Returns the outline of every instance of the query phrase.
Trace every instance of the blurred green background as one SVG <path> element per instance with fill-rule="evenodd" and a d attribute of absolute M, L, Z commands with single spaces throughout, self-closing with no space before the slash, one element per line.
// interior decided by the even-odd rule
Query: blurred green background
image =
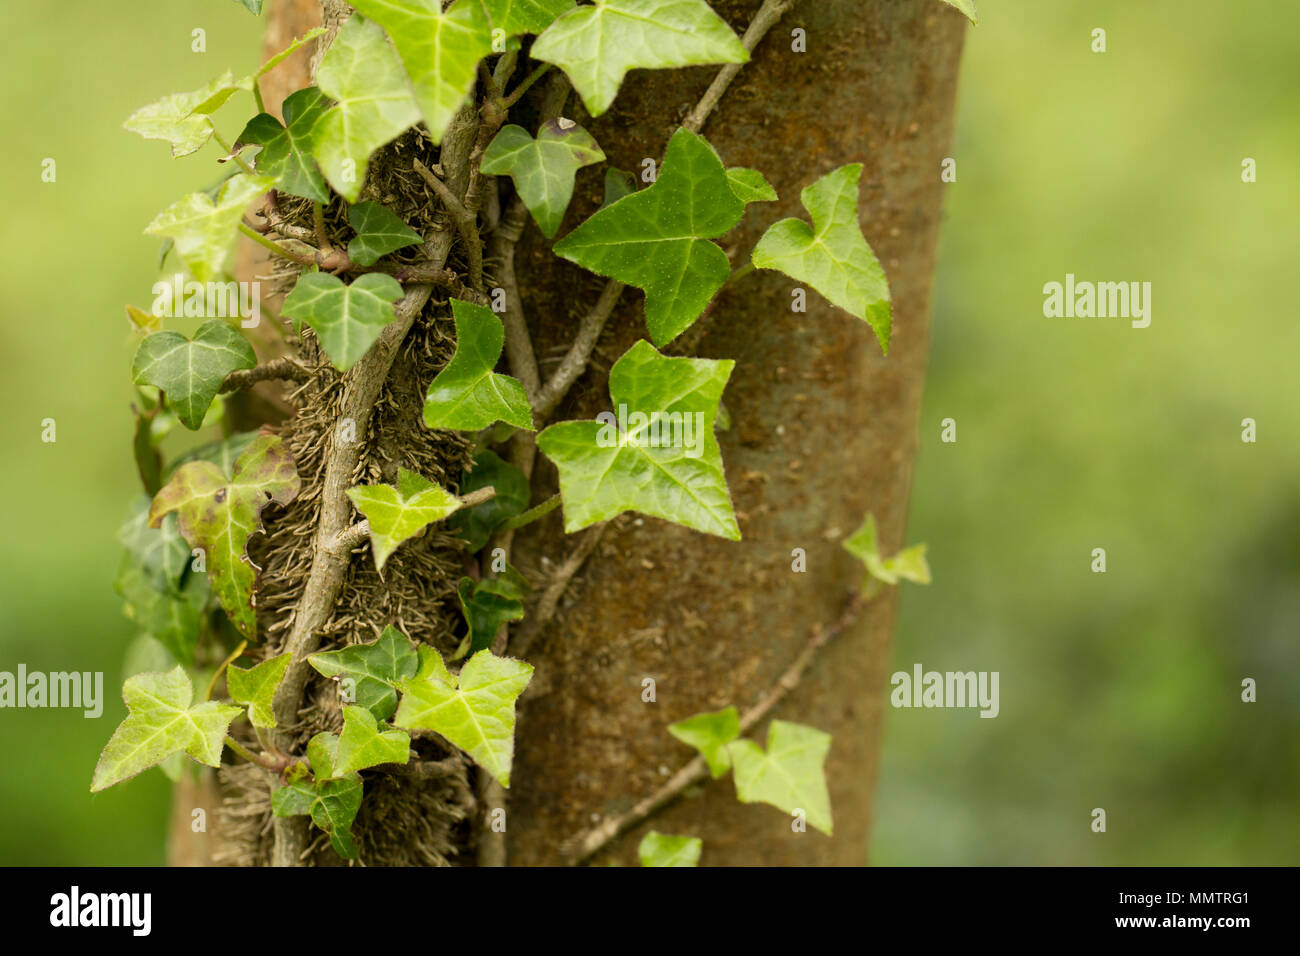
<path fill-rule="evenodd" d="M 894 669 L 999 670 L 1002 713 L 988 721 L 969 711 L 889 710 L 871 859 L 886 863 L 1297 863 L 1300 847 L 1300 681 L 1296 641 L 1300 610 L 1300 412 L 1295 373 L 1300 340 L 1289 283 L 1300 249 L 1296 155 L 1300 142 L 1299 11 L 1264 0 L 981 4 L 983 23 L 968 34 L 958 114 L 958 178 L 947 198 L 910 538 L 930 542 L 935 584 L 905 592 Z M 1 438 L 18 456 L 0 475 L 10 540 L 0 564 L 0 669 L 105 671 L 105 716 L 11 710 L 0 713 L 0 864 L 160 864 L 169 785 L 157 772 L 93 797 L 86 792 L 96 756 L 123 712 L 117 680 L 131 631 L 111 585 L 119 555 L 114 533 L 138 487 L 130 459 L 128 302 L 148 308 L 158 245 L 139 231 L 172 198 L 208 184 L 217 147 L 173 164 L 164 145 L 127 135 L 119 124 L 137 105 L 257 62 L 260 22 L 231 0 L 168 0 L 134 12 L 88 0 L 62 0 L 56 14 L 36 4 L 11 7 L 2 48 L 5 210 L 0 243 L 5 283 Z M 1120 320 L 1043 318 L 1041 286 L 1069 272 L 1083 279 L 1152 281 L 1153 324 L 1141 331 Z M 1259 681 L 1259 703 L 1240 703 L 1240 680 Z M 1107 548 L 1108 573 L 1089 572 L 1092 548 Z M 940 420 L 957 419 L 958 443 L 939 442 Z M 1108 30 L 1108 53 L 1089 52 L 1092 28 Z M 1241 443 L 1240 419 L 1257 419 L 1259 442 Z M 1091 809 L 1107 809 L 1108 833 L 1090 832 Z M 1258 183 L 1241 183 L 1244 156 L 1259 161 Z M 58 160 L 58 182 L 40 182 L 42 158 Z M 57 443 L 41 443 L 41 419 L 57 420 Z M 195 27 L 207 30 L 207 53 L 190 52 Z"/>

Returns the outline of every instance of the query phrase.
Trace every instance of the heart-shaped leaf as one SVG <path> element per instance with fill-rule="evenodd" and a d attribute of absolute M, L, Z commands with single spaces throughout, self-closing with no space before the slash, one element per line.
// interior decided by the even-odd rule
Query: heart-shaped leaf
<path fill-rule="evenodd" d="M 185 428 L 197 430 L 225 379 L 233 371 L 256 366 L 256 355 L 241 334 L 223 321 L 213 320 L 203 324 L 191 340 L 171 330 L 152 333 L 141 342 L 133 361 L 133 383 L 155 386 L 166 394 L 168 404 Z"/>
<path fill-rule="evenodd" d="M 659 69 L 718 63 L 746 63 L 750 55 L 726 23 L 702 0 L 600 0 L 593 6 L 581 6 L 555 20 L 535 42 L 530 53 L 533 58 L 558 65 L 568 76 L 593 117 L 603 114 L 613 101 L 627 71 L 638 68 Z"/>
<path fill-rule="evenodd" d="M 329 100 L 315 87 L 307 87 L 290 95 L 283 103 L 284 124 L 268 113 L 261 113 L 247 123 L 236 144 L 249 143 L 263 146 L 255 161 L 259 174 L 273 177 L 279 191 L 321 202 L 328 202 L 330 194 L 312 153 L 312 130 L 329 105 Z"/>
<path fill-rule="evenodd" d="M 778 270 L 813 287 L 834 304 L 871 324 L 884 354 L 888 351 L 891 327 L 890 293 L 884 271 L 864 238 L 858 220 L 858 185 L 862 164 L 848 164 L 826 175 L 801 192 L 801 202 L 811 215 L 813 227 L 794 217 L 777 222 L 768 229 L 752 252 L 752 263 L 757 268 Z"/>
<path fill-rule="evenodd" d="M 660 174 L 653 185 L 597 212 L 553 247 L 555 253 L 592 271 L 646 291 L 646 321 L 653 343 L 664 346 L 692 324 L 731 275 L 730 263 L 724 251 L 710 240 L 728 233 L 743 217 L 746 204 L 734 193 L 722 162 L 704 138 L 680 128 L 671 139 Z"/>
<path fill-rule="evenodd" d="M 177 252 L 196 279 L 202 282 L 212 281 L 224 273 L 228 254 L 239 224 L 247 207 L 275 183 L 270 177 L 255 177 L 241 174 L 231 178 L 221 186 L 215 200 L 203 193 L 191 193 L 164 209 L 145 229 L 146 234 L 172 239 Z"/>
<path fill-rule="evenodd" d="M 391 276 L 380 273 L 366 273 L 348 285 L 334 275 L 317 272 L 302 275 L 283 303 L 281 314 L 307 324 L 315 331 L 325 351 L 338 370 L 347 371 L 365 354 L 386 325 L 395 320 L 394 302 L 402 297 L 402 286 Z"/>
<path fill-rule="evenodd" d="M 811 727 L 773 719 L 769 728 L 766 752 L 753 741 L 745 739 L 734 741 L 728 745 L 733 765 L 737 798 L 741 803 L 765 802 L 790 814 L 802 809 L 809 824 L 828 835 L 832 833 L 831 808 L 823 766 L 831 744 L 831 735 Z"/>
<path fill-rule="evenodd" d="M 347 247 L 349 258 L 359 265 L 370 266 L 390 252 L 421 242 L 421 236 L 385 207 L 372 201 L 354 204 L 349 210 L 349 222 L 356 234 Z"/>
<path fill-rule="evenodd" d="M 339 650 L 314 654 L 308 658 L 309 664 L 324 676 L 350 682 L 343 699 L 370 711 L 377 720 L 387 720 L 397 708 L 398 698 L 395 688 L 403 679 L 411 677 L 416 673 L 419 661 L 416 651 L 404 634 L 390 624 L 375 642 L 355 645 Z"/>
<path fill-rule="evenodd" d="M 387 558 L 399 544 L 415 535 L 432 522 L 443 519 L 462 507 L 460 499 L 415 473 L 399 467 L 397 487 L 384 484 L 349 488 L 347 493 L 357 508 L 369 521 L 372 546 L 376 568 L 382 570 Z"/>
<path fill-rule="evenodd" d="M 504 329 L 500 319 L 488 308 L 452 298 L 451 302 L 457 335 L 456 348 L 452 359 L 430 384 L 424 408 L 424 422 L 430 428 L 477 431 L 499 420 L 530 431 L 533 427 L 531 411 L 524 388 L 515 378 L 492 371 L 500 358 L 504 344 Z"/>
<path fill-rule="evenodd" d="M 257 664 L 251 668 L 244 669 L 231 664 L 227 670 L 227 688 L 232 699 L 238 704 L 246 706 L 250 721 L 254 727 L 265 729 L 277 727 L 271 705 L 293 655 L 286 653 Z"/>
<path fill-rule="evenodd" d="M 565 422 L 550 426 L 537 436 L 538 448 L 558 466 L 566 531 L 574 532 L 627 511 L 636 511 L 733 540 L 741 538 L 726 485 L 714 425 L 720 398 L 735 362 L 730 361 L 664 357 L 642 339 L 614 364 L 610 374 L 610 391 L 617 413 L 603 413 L 599 421 Z"/>
<path fill-rule="evenodd" d="M 523 127 L 509 124 L 500 130 L 484 154 L 481 165 L 482 171 L 492 175 L 510 175 L 522 199 L 545 236 L 553 237 L 558 230 L 573 193 L 577 169 L 605 160 L 605 156 L 592 136 L 573 121 L 555 117 L 543 123 L 535 140 Z"/>

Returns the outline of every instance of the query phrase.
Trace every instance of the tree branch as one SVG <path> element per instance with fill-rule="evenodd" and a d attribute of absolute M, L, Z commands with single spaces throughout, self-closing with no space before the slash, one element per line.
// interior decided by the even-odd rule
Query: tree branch
<path fill-rule="evenodd" d="M 219 395 L 247 388 L 261 381 L 274 380 L 283 380 L 299 382 L 306 382 L 311 376 L 310 371 L 304 366 L 296 358 L 286 355 L 246 370 L 239 370 L 229 373 L 219 390 Z"/>

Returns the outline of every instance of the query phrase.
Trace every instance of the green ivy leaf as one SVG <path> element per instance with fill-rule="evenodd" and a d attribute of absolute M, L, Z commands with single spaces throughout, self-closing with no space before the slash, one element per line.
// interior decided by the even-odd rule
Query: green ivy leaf
<path fill-rule="evenodd" d="M 735 195 L 745 203 L 777 201 L 779 197 L 774 189 L 759 170 L 742 167 L 734 167 L 726 170 L 728 180 Z"/>
<path fill-rule="evenodd" d="M 356 234 L 347 247 L 348 256 L 358 265 L 370 266 L 389 253 L 423 241 L 422 237 L 383 205 L 371 201 L 352 205 L 348 214 L 349 222 Z"/>
<path fill-rule="evenodd" d="M 728 745 L 733 765 L 738 800 L 742 803 L 765 802 L 790 814 L 802 809 L 809 824 L 828 835 L 832 833 L 831 809 L 823 766 L 831 744 L 831 735 L 803 725 L 773 719 L 769 728 L 766 752 L 754 742 L 746 739 L 734 741 Z"/>
<path fill-rule="evenodd" d="M 215 201 L 204 193 L 192 193 L 175 202 L 158 214 L 144 230 L 146 234 L 173 239 L 176 251 L 199 282 L 213 281 L 224 273 L 226 260 L 238 226 L 249 204 L 268 190 L 275 183 L 268 177 L 252 177 L 243 174 L 230 178 L 221 186 Z"/>
<path fill-rule="evenodd" d="M 656 183 L 597 212 L 555 245 L 555 253 L 590 270 L 642 289 L 646 295 L 646 323 L 653 342 L 661 347 L 692 325 L 732 273 L 729 261 L 722 249 L 709 240 L 728 233 L 743 217 L 746 205 L 734 193 L 722 162 L 704 138 L 681 128 L 672 137 Z"/>
<path fill-rule="evenodd" d="M 363 798 L 363 786 L 357 773 L 335 778 L 333 770 L 334 756 L 338 747 L 338 737 L 332 734 L 318 734 L 308 744 L 308 755 L 316 778 L 314 782 L 296 780 L 272 793 L 272 814 L 282 817 L 309 814 L 315 825 L 327 833 L 334 849 L 343 859 L 354 859 L 358 854 L 350 831 Z"/>
<path fill-rule="evenodd" d="M 357 0 L 353 4 L 357 11 L 381 25 L 392 39 L 414 89 L 416 99 L 434 143 L 439 144 L 452 118 L 465 101 L 474 83 L 478 61 L 492 53 L 491 33 L 481 0 L 457 0 L 444 11 L 441 0 Z"/>
<path fill-rule="evenodd" d="M 528 33 L 537 34 L 543 32 L 557 17 L 575 8 L 574 0 L 483 0 L 493 29 L 501 29 L 509 36 Z"/>
<path fill-rule="evenodd" d="M 567 74 L 592 116 L 599 116 L 610 107 L 627 72 L 633 68 L 660 69 L 695 65 L 748 62 L 749 54 L 727 24 L 713 12 L 704 0 L 600 0 L 593 6 L 581 6 L 560 17 L 533 43 L 531 57 L 557 65 Z"/>
<path fill-rule="evenodd" d="M 203 575 L 193 574 L 187 577 L 183 585 L 172 587 L 160 585 L 127 553 L 123 558 L 114 582 L 115 588 L 124 601 L 123 612 L 141 631 L 161 644 L 177 662 L 192 664 L 209 592 Z"/>
<path fill-rule="evenodd" d="M 193 686 L 183 667 L 178 666 L 168 673 L 140 673 L 126 680 L 123 687 L 123 698 L 129 710 L 127 718 L 119 725 L 103 751 L 92 777 L 91 792 L 98 792 L 160 763 L 174 754 L 184 753 L 199 762 L 212 767 L 218 767 L 229 723 L 242 712 L 238 707 L 210 701 L 192 706 Z"/>
<path fill-rule="evenodd" d="M 638 847 L 638 855 L 642 867 L 697 867 L 702 849 L 702 840 L 694 837 L 665 835 L 652 830 L 644 836 Z"/>
<path fill-rule="evenodd" d="M 241 334 L 224 321 L 212 320 L 201 325 L 192 341 L 174 331 L 155 332 L 142 341 L 135 355 L 132 372 L 134 384 L 155 386 L 166 394 L 168 404 L 182 424 L 190 430 L 197 430 L 225 379 L 233 370 L 253 368 L 257 363 L 255 352 Z"/>
<path fill-rule="evenodd" d="M 909 547 L 886 559 L 880 553 L 876 524 L 873 514 L 867 513 L 862 525 L 842 543 L 845 549 L 864 563 L 868 572 L 862 587 L 867 588 L 873 578 L 889 585 L 897 585 L 902 578 L 923 585 L 931 583 L 931 576 L 926 556 L 926 545 L 922 544 Z"/>
<path fill-rule="evenodd" d="M 884 271 L 864 238 L 858 220 L 858 186 L 862 164 L 848 164 L 826 175 L 801 192 L 801 202 L 812 216 L 813 228 L 802 220 L 791 218 L 774 223 L 764 234 L 751 255 L 754 267 L 777 270 L 814 287 L 834 305 L 871 324 L 884 354 L 888 351 L 891 327 L 890 293 Z"/>
<path fill-rule="evenodd" d="M 262 7 L 264 0 L 235 0 L 251 12 L 256 15 L 261 13 Z"/>
<path fill-rule="evenodd" d="M 334 190 L 350 202 L 356 202 L 365 179 L 369 157 L 375 150 L 391 141 L 419 120 L 419 110 L 409 88 L 400 62 L 378 25 L 355 15 L 343 25 L 323 58 L 316 76 L 317 86 L 337 104 L 320 117 L 312 133 L 314 154 L 323 172 Z"/>
<path fill-rule="evenodd" d="M 451 302 L 457 334 L 456 348 L 452 359 L 429 386 L 424 407 L 424 422 L 429 428 L 473 431 L 485 428 L 499 420 L 519 428 L 531 430 L 533 426 L 531 411 L 523 386 L 512 377 L 496 373 L 492 370 L 500 358 L 504 343 L 504 329 L 500 319 L 488 308 L 452 298 Z"/>
<path fill-rule="evenodd" d="M 397 708 L 398 698 L 395 687 L 403 680 L 415 675 L 419 662 L 417 652 L 403 633 L 390 625 L 374 643 L 354 645 L 340 650 L 313 654 L 308 659 L 309 664 L 323 676 L 350 681 L 350 693 L 345 693 L 345 699 L 367 709 L 378 720 L 387 720 Z"/>
<path fill-rule="evenodd" d="M 475 490 L 490 486 L 495 489 L 495 497 L 474 507 L 459 511 L 448 520 L 447 525 L 459 531 L 466 542 L 467 552 L 477 552 L 486 546 L 490 537 L 503 522 L 522 513 L 527 509 L 530 498 L 530 485 L 523 472 L 490 450 L 482 449 L 475 453 L 473 467 L 462 479 L 459 493 L 464 496 Z"/>
<path fill-rule="evenodd" d="M 343 708 L 344 728 L 338 739 L 334 770 L 335 774 L 341 776 L 385 763 L 407 764 L 410 752 L 410 738 L 408 734 L 399 730 L 380 730 L 376 719 L 368 709 L 358 706 L 348 706 Z"/>
<path fill-rule="evenodd" d="M 970 20 L 972 24 L 978 25 L 976 8 L 973 0 L 942 0 L 946 3 L 955 8 L 965 15 Z"/>
<path fill-rule="evenodd" d="M 486 150 L 481 163 L 481 171 L 493 175 L 510 175 L 522 199 L 545 236 L 553 237 L 558 230 L 573 193 L 577 169 L 605 160 L 605 156 L 591 134 L 572 121 L 561 117 L 548 120 L 542 124 L 535 140 L 524 128 L 512 124 L 502 128 Z"/>
<path fill-rule="evenodd" d="M 250 721 L 254 727 L 264 729 L 277 727 L 271 705 L 292 658 L 292 654 L 286 653 L 261 662 L 246 670 L 231 664 L 227 670 L 227 688 L 235 703 L 246 706 Z"/>
<path fill-rule="evenodd" d="M 600 207 L 601 211 L 624 197 L 637 191 L 636 180 L 631 173 L 612 167 L 608 167 L 605 172 L 603 199 Z"/>
<path fill-rule="evenodd" d="M 421 645 L 419 672 L 402 684 L 402 697 L 394 722 L 397 727 L 414 730 L 422 729 L 435 731 L 464 751 L 507 789 L 509 785 L 514 746 L 515 702 L 529 681 L 534 669 L 532 665 L 513 659 L 497 657 L 485 650 L 473 655 L 456 676 L 451 675 L 437 650 Z"/>
<path fill-rule="evenodd" d="M 312 130 L 329 105 L 327 98 L 315 87 L 307 87 L 290 95 L 283 103 L 284 124 L 268 113 L 260 113 L 248 122 L 236 143 L 236 148 L 243 143 L 258 144 L 263 148 L 256 159 L 258 173 L 274 178 L 277 188 L 285 193 L 325 203 L 329 201 L 330 194 L 312 154 Z"/>
<path fill-rule="evenodd" d="M 211 462 L 190 462 L 178 468 L 167 485 L 155 496 L 149 514 L 149 526 L 158 527 L 164 516 L 174 511 L 179 515 L 179 529 L 192 548 L 204 548 L 210 585 L 234 625 L 248 638 L 256 634 L 256 618 L 252 604 L 257 570 L 245 553 L 249 537 L 260 528 L 260 512 L 269 501 L 284 505 L 297 495 L 300 484 L 293 460 L 280 438 L 261 434 L 236 460 L 231 478 Z"/>
<path fill-rule="evenodd" d="M 490 647 L 500 627 L 510 621 L 522 620 L 525 613 L 523 602 L 531 588 L 524 576 L 513 567 L 508 565 L 506 571 L 497 577 L 484 577 L 477 581 L 465 576 L 459 581 L 458 591 L 461 607 L 469 628 L 469 654 L 473 654 Z"/>
<path fill-rule="evenodd" d="M 123 124 L 123 128 L 146 139 L 167 141 L 170 145 L 173 158 L 178 158 L 197 152 L 212 137 L 214 130 L 206 115 L 196 112 L 196 108 L 209 102 L 223 90 L 238 88 L 231 72 L 227 72 L 197 90 L 168 95 L 133 112 Z"/>
<path fill-rule="evenodd" d="M 338 371 L 347 371 L 364 355 L 386 326 L 397 318 L 393 303 L 403 296 L 401 284 L 394 277 L 380 273 L 368 273 L 360 276 L 349 285 L 334 275 L 316 272 L 302 275 L 282 305 L 281 315 L 306 323 L 315 331 L 325 351 Z"/>
<path fill-rule="evenodd" d="M 461 508 L 461 502 L 457 497 L 419 475 L 399 467 L 397 487 L 385 484 L 349 488 L 347 494 L 357 508 L 369 520 L 371 541 L 376 568 L 382 570 L 388 556 L 404 541 L 414 536 L 432 522 L 441 520 Z"/>
<path fill-rule="evenodd" d="M 610 372 L 610 392 L 619 416 L 606 412 L 604 421 L 565 422 L 550 426 L 537 436 L 538 447 L 558 466 L 566 530 L 571 533 L 631 510 L 733 540 L 741 539 L 726 485 L 719 446 L 714 435 L 714 422 L 720 398 L 734 365 L 733 361 L 664 357 L 642 339 L 617 361 Z"/>
<path fill-rule="evenodd" d="M 117 538 L 135 566 L 139 567 L 153 585 L 159 588 L 179 592 L 182 578 L 188 566 L 191 556 L 190 549 L 178 530 L 178 519 L 171 515 L 157 528 L 150 527 L 148 521 L 151 497 L 142 495 L 135 500 L 128 517 L 119 528 Z"/>
<path fill-rule="evenodd" d="M 679 740 L 697 749 L 703 755 L 714 779 L 720 778 L 730 769 L 731 761 L 727 745 L 738 738 L 740 733 L 738 710 L 733 706 L 720 711 L 698 714 L 668 726 L 668 732 Z"/>

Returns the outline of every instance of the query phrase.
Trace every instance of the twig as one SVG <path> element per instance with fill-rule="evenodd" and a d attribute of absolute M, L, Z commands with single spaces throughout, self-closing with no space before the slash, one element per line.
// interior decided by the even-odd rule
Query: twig
<path fill-rule="evenodd" d="M 366 541 L 372 532 L 369 520 L 364 519 L 353 524 L 336 534 L 327 547 L 332 552 L 339 555 L 346 555 Z M 494 486 L 487 486 L 468 493 L 458 499 L 462 508 L 469 508 L 493 499 L 496 494 Z"/>
<path fill-rule="evenodd" d="M 562 496 L 557 493 L 538 505 L 506 521 L 500 526 L 500 530 L 512 531 L 532 523 L 538 520 L 557 508 L 562 502 Z"/>
<path fill-rule="evenodd" d="M 538 393 L 533 404 L 533 410 L 539 424 L 549 417 L 574 383 L 584 373 L 595 346 L 625 287 L 620 281 L 609 280 L 597 301 L 581 320 L 574 340 L 561 362 Z"/>
<path fill-rule="evenodd" d="M 311 373 L 296 358 L 286 355 L 246 370 L 238 370 L 230 373 L 219 389 L 220 395 L 250 387 L 258 382 L 270 380 L 280 380 L 304 382 L 310 379 Z"/>
<path fill-rule="evenodd" d="M 475 212 L 453 194 L 450 188 L 420 161 L 416 158 L 413 162 L 413 168 L 433 189 L 451 216 L 466 246 L 470 270 L 470 284 L 474 289 L 482 291 L 483 283 L 483 257 L 482 242 L 477 230 Z"/>
<path fill-rule="evenodd" d="M 527 210 L 522 200 L 516 195 L 507 206 L 496 229 L 491 238 L 489 251 L 492 258 L 500 261 L 496 274 L 496 280 L 505 293 L 505 311 L 502 316 L 505 333 L 505 349 L 511 372 L 522 384 L 531 404 L 540 391 L 540 374 L 523 310 L 514 262 L 515 248 L 527 221 Z"/>
<path fill-rule="evenodd" d="M 709 769 L 703 756 L 696 756 L 669 779 L 664 785 L 623 813 L 608 818 L 573 841 L 568 863 L 575 865 L 593 856 L 620 835 L 647 819 L 653 814 L 683 794 L 687 789 L 709 777 Z M 757 726 L 789 692 L 797 687 L 803 675 L 819 651 L 853 624 L 859 613 L 880 591 L 853 592 L 841 614 L 829 628 L 815 627 L 806 646 L 777 682 L 768 690 L 758 702 L 740 717 L 740 736 L 744 736 Z"/>

